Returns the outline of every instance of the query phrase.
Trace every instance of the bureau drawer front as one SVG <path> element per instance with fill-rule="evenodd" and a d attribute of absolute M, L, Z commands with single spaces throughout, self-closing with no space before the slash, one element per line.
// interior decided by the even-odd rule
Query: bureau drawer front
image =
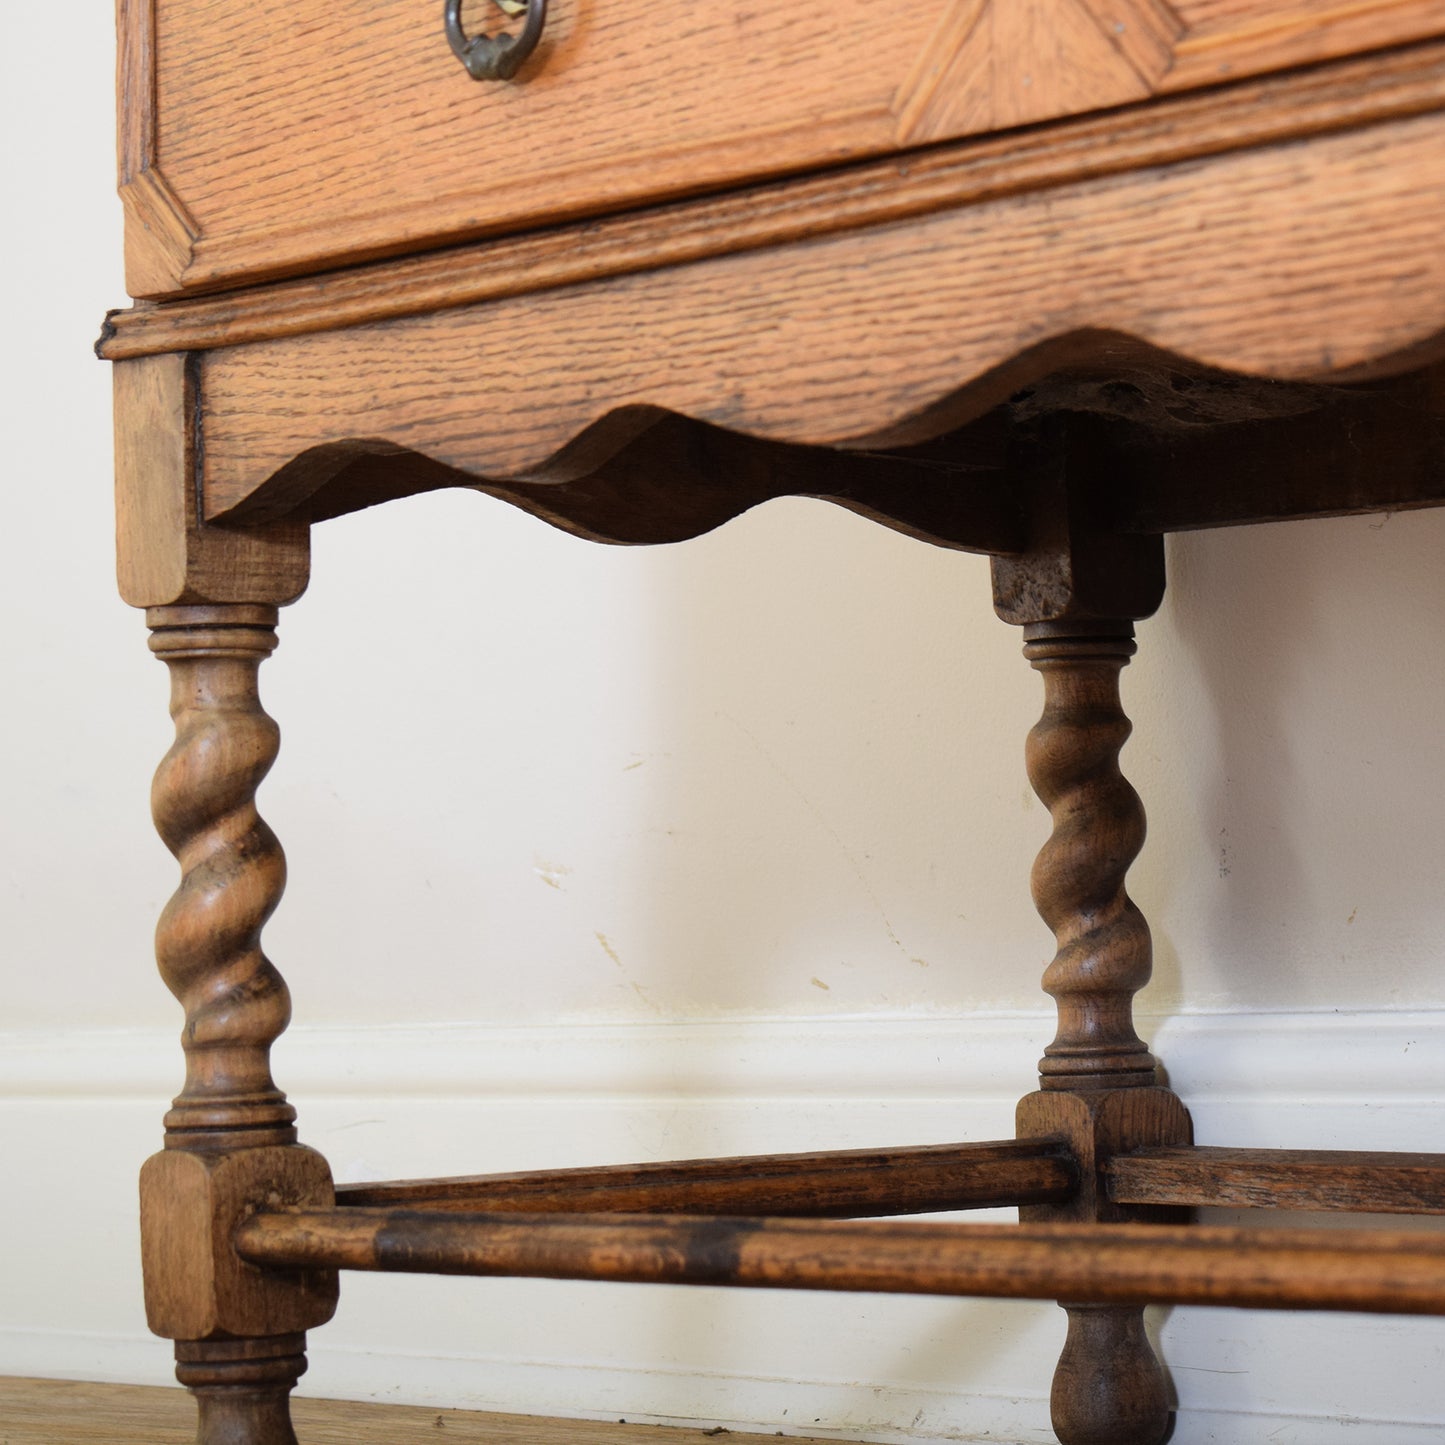
<path fill-rule="evenodd" d="M 474 82 L 456 60 L 443 33 L 441 0 L 120 0 L 122 98 L 121 177 L 126 206 L 128 283 L 135 296 L 160 296 L 326 268 L 526 227 L 1147 98 L 1154 94 L 1445 32 L 1445 0 L 926 0 L 886 8 L 871 0 L 552 0 L 542 45 L 515 80 Z M 468 0 L 467 24 L 479 30 L 494 0 Z"/>

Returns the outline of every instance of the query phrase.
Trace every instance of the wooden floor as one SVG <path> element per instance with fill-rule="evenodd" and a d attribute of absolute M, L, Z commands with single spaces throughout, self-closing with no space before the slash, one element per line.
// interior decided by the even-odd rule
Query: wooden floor
<path fill-rule="evenodd" d="M 562 1420 L 438 1409 L 297 1399 L 292 1409 L 301 1445 L 479 1445 L 700 1445 L 731 1432 Z M 0 1377 L 0 1445 L 194 1445 L 195 1407 L 183 1390 Z M 789 1445 L 825 1445 L 821 1442 L 789 1436 Z M 733 1435 L 741 1443 L 757 1437 Z"/>

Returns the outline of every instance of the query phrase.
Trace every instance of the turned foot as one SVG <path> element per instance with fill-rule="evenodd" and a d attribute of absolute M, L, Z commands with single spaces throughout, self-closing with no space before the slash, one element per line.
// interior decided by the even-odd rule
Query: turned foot
<path fill-rule="evenodd" d="M 1066 1306 L 1069 1335 L 1056 1370 L 1051 1395 L 1051 1422 L 1061 1445 L 1161 1445 L 1170 1432 L 1171 1404 L 1166 1376 L 1146 1336 L 1140 1307 Z"/>
<path fill-rule="evenodd" d="M 289 1414 L 289 1394 L 306 1367 L 304 1333 L 260 1339 L 177 1342 L 177 1378 L 193 1392 L 199 1406 L 197 1445 L 297 1445 Z"/>

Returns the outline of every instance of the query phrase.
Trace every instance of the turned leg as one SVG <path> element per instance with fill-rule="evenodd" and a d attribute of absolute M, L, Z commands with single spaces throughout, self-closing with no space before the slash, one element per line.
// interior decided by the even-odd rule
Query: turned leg
<path fill-rule="evenodd" d="M 165 1151 L 148 1162 L 142 1175 L 142 1226 L 148 1314 L 153 1330 L 177 1341 L 178 1376 L 199 1401 L 199 1445 L 296 1445 L 289 1421 L 288 1394 L 305 1367 L 303 1330 L 329 1319 L 336 1301 L 336 1276 L 320 1273 L 267 1277 L 235 1257 L 229 1236 L 246 1213 L 262 1204 L 326 1205 L 333 1200 L 329 1172 L 322 1157 L 296 1144 L 295 1112 L 271 1078 L 268 1050 L 290 1019 L 287 986 L 261 949 L 260 931 L 281 897 L 286 871 L 280 845 L 255 808 L 255 792 L 277 754 L 278 730 L 259 705 L 257 667 L 276 645 L 274 607 L 232 605 L 151 607 L 152 648 L 170 667 L 176 740 L 155 776 L 153 808 L 157 829 L 182 866 L 181 885 L 161 916 L 156 939 L 160 973 L 185 1010 L 186 1083 L 166 1119 Z"/>
<path fill-rule="evenodd" d="M 1130 622 L 1037 623 L 1025 629 L 1025 656 L 1044 679 L 1044 715 L 1030 732 L 1026 756 L 1029 781 L 1052 816 L 1053 832 L 1036 860 L 1031 883 L 1035 906 L 1056 937 L 1057 953 L 1044 974 L 1043 988 L 1058 1004 L 1058 1031 L 1039 1066 L 1043 1089 L 1088 1091 L 1153 1085 L 1157 1063 L 1133 1028 L 1132 999 L 1152 974 L 1152 948 L 1148 925 L 1125 891 L 1125 875 L 1145 841 L 1145 815 L 1138 795 L 1119 770 L 1119 754 L 1132 729 L 1120 703 L 1119 674 L 1137 648 Z"/>
<path fill-rule="evenodd" d="M 1026 629 L 1025 654 L 1044 678 L 1045 713 L 1030 735 L 1027 757 L 1030 782 L 1053 816 L 1054 828 L 1034 867 L 1034 902 L 1056 936 L 1057 954 L 1044 975 L 1044 988 L 1058 1003 L 1058 1032 L 1041 1062 L 1041 1092 L 1021 1101 L 1019 1134 L 1065 1133 L 1079 1155 L 1086 1185 L 1071 1204 L 1024 1211 L 1029 1219 L 1113 1221 L 1140 1215 L 1109 1206 L 1096 1179 L 1109 1154 L 1150 1144 L 1188 1142 L 1188 1117 L 1173 1094 L 1157 1087 L 1155 1061 L 1133 1027 L 1131 1000 L 1151 975 L 1151 942 L 1147 924 L 1125 890 L 1125 875 L 1144 841 L 1145 819 L 1138 796 L 1119 770 L 1118 757 L 1131 728 L 1119 702 L 1118 675 L 1136 648 L 1129 622 L 1037 624 Z M 1170 1409 L 1167 1381 L 1144 1333 L 1141 1308 L 1066 1305 L 1069 1335 L 1054 1381 L 1051 1404 L 1054 1429 L 1064 1445 L 1158 1445 L 1168 1432 Z"/>
<path fill-rule="evenodd" d="M 1029 1222 L 1111 1222 L 1179 1218 L 1180 1214 L 1115 1205 L 1108 1199 L 1101 1174 L 1111 1155 L 1149 1146 L 1187 1144 L 1193 1139 L 1188 1114 L 1173 1093 L 1158 1086 L 1155 1060 L 1134 1029 L 1132 998 L 1148 982 L 1152 964 L 1149 927 L 1125 890 L 1125 877 L 1145 838 L 1141 800 L 1119 770 L 1119 754 L 1131 730 L 1118 694 L 1121 671 L 1135 652 L 1133 621 L 1152 614 L 1162 597 L 1164 578 L 1161 539 L 1112 535 L 1099 522 L 1098 457 L 1086 424 L 1065 422 L 1025 439 L 1018 467 L 1032 510 L 1030 551 L 993 561 L 995 604 L 1001 618 L 1024 627 L 1026 657 L 1044 680 L 1044 713 L 1028 738 L 1029 781 L 1050 812 L 1054 828 L 1032 871 L 1033 900 L 1056 938 L 1056 955 L 1044 974 L 1044 989 L 1057 1001 L 1058 1029 L 1040 1064 L 1040 1090 L 1019 1103 L 1019 1137 L 1066 1137 L 1081 1167 L 1079 1192 L 1067 1203 L 1024 1207 L 1020 1218 Z M 1142 1308 L 1065 1303 L 1069 1332 L 1051 1392 L 1052 1422 L 1062 1445 L 1159 1445 L 1169 1432 L 1171 1407 L 1167 1378 L 1145 1335 Z"/>
<path fill-rule="evenodd" d="M 272 1080 L 268 1050 L 290 1021 L 290 997 L 284 981 L 261 949 L 260 934 L 285 889 L 285 861 L 279 842 L 257 812 L 254 794 L 278 755 L 279 728 L 260 706 L 258 667 L 276 646 L 277 609 L 254 606 L 153 608 L 147 612 L 152 651 L 169 665 L 175 740 L 152 782 L 152 811 L 157 830 L 182 867 L 181 885 L 163 911 L 156 933 L 157 962 L 163 979 L 185 1008 L 186 1082 L 166 1119 L 167 1143 L 175 1148 L 222 1149 L 293 1144 L 295 1111 Z"/>
<path fill-rule="evenodd" d="M 302 594 L 309 572 L 309 526 L 303 518 L 282 518 L 249 528 L 212 526 L 204 519 L 203 370 L 183 355 L 158 355 L 115 366 L 117 554 L 119 588 L 127 603 L 147 610 L 154 652 L 170 667 L 176 740 L 154 779 L 153 806 L 157 828 L 181 865 L 182 883 L 160 919 L 156 940 L 159 971 L 184 1008 L 185 1084 L 166 1119 L 165 1149 L 145 1163 L 141 1178 L 141 1229 L 147 1317 L 153 1331 L 176 1342 L 177 1374 L 199 1400 L 199 1445 L 296 1445 L 289 1421 L 289 1392 L 305 1367 L 304 1331 L 331 1318 L 337 1297 L 336 1276 L 325 1272 L 267 1274 L 242 1262 L 231 1245 L 234 1228 L 258 1206 L 331 1204 L 334 1197 L 326 1161 L 296 1143 L 294 1111 L 271 1078 L 268 1050 L 289 1019 L 286 984 L 261 951 L 260 934 L 285 885 L 280 845 L 255 810 L 255 791 L 277 754 L 278 730 L 260 707 L 257 670 L 276 645 L 277 608 Z"/>

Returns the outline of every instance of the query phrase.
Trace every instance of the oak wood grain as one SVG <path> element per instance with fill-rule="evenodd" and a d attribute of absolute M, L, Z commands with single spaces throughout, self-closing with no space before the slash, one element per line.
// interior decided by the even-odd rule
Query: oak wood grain
<path fill-rule="evenodd" d="M 602 8 L 580 0 L 554 0 L 544 43 L 515 82 L 476 84 L 453 59 L 433 10 L 396 0 L 342 12 L 325 0 L 261 0 L 238 11 L 215 0 L 121 0 L 122 41 L 145 82 L 124 87 L 123 135 L 148 138 L 143 166 L 121 169 L 129 193 L 129 282 L 134 295 L 153 296 L 317 269 L 641 204 L 950 138 L 1126 104 L 1151 95 L 1418 40 L 1445 30 L 1445 0 L 1377 0 L 1365 6 L 1304 0 L 1257 0 L 1248 8 L 1205 0 L 926 0 L 890 11 L 885 25 L 867 0 L 733 10 L 621 0 Z"/>
<path fill-rule="evenodd" d="M 1143 846 L 1146 828 L 1142 802 L 1119 768 L 1119 754 L 1133 727 L 1120 706 L 1119 675 L 1136 650 L 1131 623 L 1070 619 L 1033 623 L 1025 629 L 1025 655 L 1045 683 L 1044 711 L 1027 738 L 1027 771 L 1032 788 L 1050 813 L 1053 828 L 1032 869 L 1031 886 L 1036 908 L 1055 936 L 1057 952 L 1043 974 L 1043 989 L 1057 1004 L 1058 1028 L 1039 1065 L 1043 1090 L 1087 1091 L 1153 1087 L 1157 1063 L 1133 1027 L 1132 999 L 1152 975 L 1152 944 L 1148 924 L 1125 890 L 1126 873 Z"/>
<path fill-rule="evenodd" d="M 196 420 L 198 401 L 194 372 L 182 355 L 146 357 L 114 367 L 115 489 L 118 585 L 123 598 L 133 606 L 147 607 L 189 603 L 283 604 L 304 592 L 309 574 L 309 534 L 304 520 L 280 520 L 271 525 L 238 529 L 207 526 L 199 515 Z"/>
<path fill-rule="evenodd" d="M 667 410 L 754 435 L 814 444 L 875 447 L 927 440 L 985 411 L 1024 383 L 1077 359 L 1105 368 L 1130 354 L 1119 333 L 1216 365 L 1283 378 L 1346 379 L 1419 362 L 1445 349 L 1445 189 L 1437 181 L 1445 118 L 1428 114 L 1295 145 L 1272 146 L 1010 198 L 893 225 L 427 316 L 210 352 L 200 358 L 206 515 L 241 519 L 244 504 L 294 506 L 306 496 L 304 472 L 270 480 L 304 453 L 347 440 L 372 439 L 420 453 L 471 478 L 565 481 L 589 471 L 620 444 L 601 426 L 637 407 Z"/>
<path fill-rule="evenodd" d="M 1305 0 L 1277 5 L 1231 0 L 959 0 L 931 41 L 925 60 L 901 90 L 896 103 L 899 142 L 931 140 L 1030 123 L 1280 68 L 1302 65 L 1397 44 L 1440 32 L 1445 14 L 1437 0 L 1405 4 L 1351 0 Z"/>
<path fill-rule="evenodd" d="M 1167 74 L 1160 79 L 1161 92 L 1203 84 L 1246 71 L 1313 63 L 1336 55 L 1400 43 L 1415 35 L 1439 32 L 1443 15 L 1436 0 L 1396 7 L 1387 0 L 1304 0 L 1279 8 L 1258 5 L 1252 0 L 1175 0 L 1183 25 Z"/>
<path fill-rule="evenodd" d="M 1445 1214 L 1445 1154 L 1196 1147 L 1148 1149 L 1111 1158 L 1105 1168 L 1108 1198 L 1119 1203 L 1322 1211 L 1373 1212 L 1432 1215 Z"/>
<path fill-rule="evenodd" d="M 892 95 L 950 0 L 921 0 L 879 24 L 868 0 L 750 9 L 554 0 L 542 46 L 515 83 L 476 83 L 447 48 L 439 7 L 392 0 L 342 10 L 324 0 L 261 0 L 238 11 L 215 0 L 158 0 L 157 93 L 164 175 L 201 223 L 192 256 L 166 289 L 319 266 L 599 210 L 621 209 L 657 196 L 726 185 L 751 175 L 795 171 L 890 147 Z"/>
<path fill-rule="evenodd" d="M 1040 1091 L 1020 1101 L 1016 1120 L 1020 1138 L 1063 1134 L 1080 1167 L 1080 1188 L 1070 1200 L 1021 1208 L 1023 1224 L 1171 1221 L 1169 1213 L 1115 1204 L 1103 1188 L 1103 1170 L 1116 1152 L 1146 1145 L 1188 1145 L 1192 1122 L 1179 1099 L 1158 1083 L 1155 1061 L 1134 1027 L 1132 999 L 1151 974 L 1152 946 L 1148 924 L 1125 890 L 1127 871 L 1144 843 L 1145 817 L 1141 800 L 1119 769 L 1119 753 L 1132 728 L 1120 702 L 1119 676 L 1136 651 L 1132 621 L 1153 612 L 1164 594 L 1164 558 L 1158 539 L 1118 538 L 1099 526 L 1092 503 L 1111 467 L 1096 453 L 1094 431 L 1076 417 L 1040 419 L 1027 482 L 1031 499 L 1031 547 L 1022 557 L 993 560 L 995 606 L 1001 617 L 1024 625 L 1024 654 L 1044 682 L 1044 713 L 1027 737 L 1026 758 L 1029 781 L 1051 815 L 1052 833 L 1037 857 L 1030 877 L 1034 902 L 1055 937 L 1056 954 L 1044 972 L 1043 987 L 1057 1004 L 1058 1030 L 1040 1062 Z M 1160 1445 L 1170 1433 L 1171 1393 L 1137 1305 L 1060 1293 L 1069 1328 L 1051 1388 L 1051 1420 L 1061 1445 Z"/>
<path fill-rule="evenodd" d="M 1069 1328 L 1051 1388 L 1051 1420 L 1062 1445 L 1158 1445 L 1167 1437 L 1172 1409 L 1171 1393 L 1137 1305 L 1088 1303 L 1064 1299 Z M 1167 1088 L 1130 1087 L 1105 1090 L 1044 1089 L 1021 1100 L 1016 1114 L 1020 1137 L 1043 1136 L 1055 1131 L 1067 1138 L 1080 1169 L 1080 1188 L 1070 1200 L 1021 1208 L 1020 1221 L 1028 1225 L 1149 1222 L 1187 1224 L 1186 1212 L 1123 1204 L 1110 1199 L 1104 1186 L 1108 1162 L 1120 1151 L 1160 1145 L 1187 1145 L 1192 1136 L 1191 1121 L 1181 1102 Z"/>
<path fill-rule="evenodd" d="M 543 291 L 893 222 L 1007 196 L 1445 108 L 1445 45 L 1429 43 L 1379 56 L 1350 60 L 1031 130 L 918 151 L 904 161 L 877 162 L 524 235 L 265 286 L 111 313 L 97 348 L 102 358 L 114 360 L 165 351 L 210 349 L 337 329 Z"/>
<path fill-rule="evenodd" d="M 176 738 L 153 779 L 152 808 L 158 832 L 181 866 L 181 884 L 164 909 L 156 931 L 156 957 L 163 979 L 184 1007 L 185 1084 L 166 1117 L 165 1149 L 146 1163 L 141 1175 L 141 1231 L 147 1318 L 153 1330 L 176 1340 L 177 1378 L 195 1393 L 198 1409 L 197 1445 L 297 1445 L 288 1410 L 289 1393 L 306 1367 L 304 1330 L 331 1319 L 338 1298 L 335 1274 L 307 1272 L 267 1276 L 247 1268 L 231 1248 L 230 1233 L 247 1211 L 285 1201 L 310 1207 L 334 1200 L 330 1170 L 321 1155 L 296 1145 L 295 1111 L 271 1076 L 269 1050 L 290 1019 L 287 985 L 263 951 L 260 936 L 285 887 L 285 861 L 279 842 L 255 809 L 255 792 L 276 757 L 280 732 L 259 703 L 258 667 L 276 646 L 274 606 L 149 607 L 152 650 L 168 664 Z"/>
<path fill-rule="evenodd" d="M 279 750 L 279 729 L 259 702 L 258 669 L 277 645 L 275 608 L 231 606 L 148 609 L 152 651 L 169 667 L 175 739 L 153 777 L 151 800 L 156 829 L 181 866 L 181 882 L 163 911 L 156 930 L 156 960 L 163 980 L 185 1009 L 186 1082 L 166 1118 L 168 1147 L 222 1150 L 295 1144 L 295 1111 L 271 1077 L 269 1050 L 290 1020 L 290 996 L 285 981 L 263 951 L 260 934 L 284 892 L 286 869 L 280 842 L 256 810 L 255 795 Z"/>
<path fill-rule="evenodd" d="M 255 1214 L 237 1230 L 236 1247 L 242 1256 L 266 1268 L 316 1267 L 425 1273 L 492 1275 L 1015 1298 L 1061 1298 L 1081 1303 L 1191 1303 L 1261 1308 L 1445 1314 L 1445 1239 L 1387 1230 L 1246 1230 L 1204 1226 L 1108 1225 L 993 1225 L 596 1215 L 519 1215 L 339 1209 L 332 1211 Z"/>
<path fill-rule="evenodd" d="M 175 1340 L 200 1341 L 221 1336 L 266 1337 L 303 1332 L 330 1319 L 336 1311 L 337 1283 L 334 1274 L 306 1272 L 267 1276 L 243 1266 L 230 1247 L 230 1233 L 249 1211 L 288 1202 L 298 1207 L 329 1207 L 334 1201 L 330 1172 L 323 1158 L 307 1148 L 293 1147 L 239 1149 L 226 1154 L 171 1148 L 154 1155 L 143 1168 L 141 1178 L 141 1227 L 147 1321 L 153 1333 Z M 301 1355 L 302 1345 L 283 1353 Z"/>
<path fill-rule="evenodd" d="M 235 1338 L 222 1334 L 209 1339 L 176 1341 L 176 1378 L 192 1392 L 197 1404 L 196 1445 L 299 1445 L 289 1411 L 289 1394 L 306 1368 L 304 1333 Z M 263 1291 L 269 1281 L 264 1278 L 257 1283 Z"/>
<path fill-rule="evenodd" d="M 864 1217 L 1067 1200 L 1076 1190 L 1079 1174 L 1066 1146 L 1059 1140 L 1033 1139 L 886 1150 L 861 1150 L 697 1160 L 412 1181 L 340 1185 L 335 1203 L 348 1207 L 429 1208 L 464 1212 L 512 1210 L 531 1213 L 580 1212 L 738 1214 L 813 1217 Z"/>
<path fill-rule="evenodd" d="M 190 262 L 199 228 L 158 167 L 158 111 L 156 87 L 156 0 L 117 0 L 117 120 L 118 191 L 124 207 L 127 283 L 134 296 L 170 289 Z"/>
<path fill-rule="evenodd" d="M 1050 1395 L 1051 1422 L 1060 1445 L 1164 1445 L 1172 1433 L 1171 1390 L 1146 1329 L 1141 1307 L 1070 1303 L 1065 1306 L 1068 1323 L 1065 1343 L 1054 1375 Z"/>

